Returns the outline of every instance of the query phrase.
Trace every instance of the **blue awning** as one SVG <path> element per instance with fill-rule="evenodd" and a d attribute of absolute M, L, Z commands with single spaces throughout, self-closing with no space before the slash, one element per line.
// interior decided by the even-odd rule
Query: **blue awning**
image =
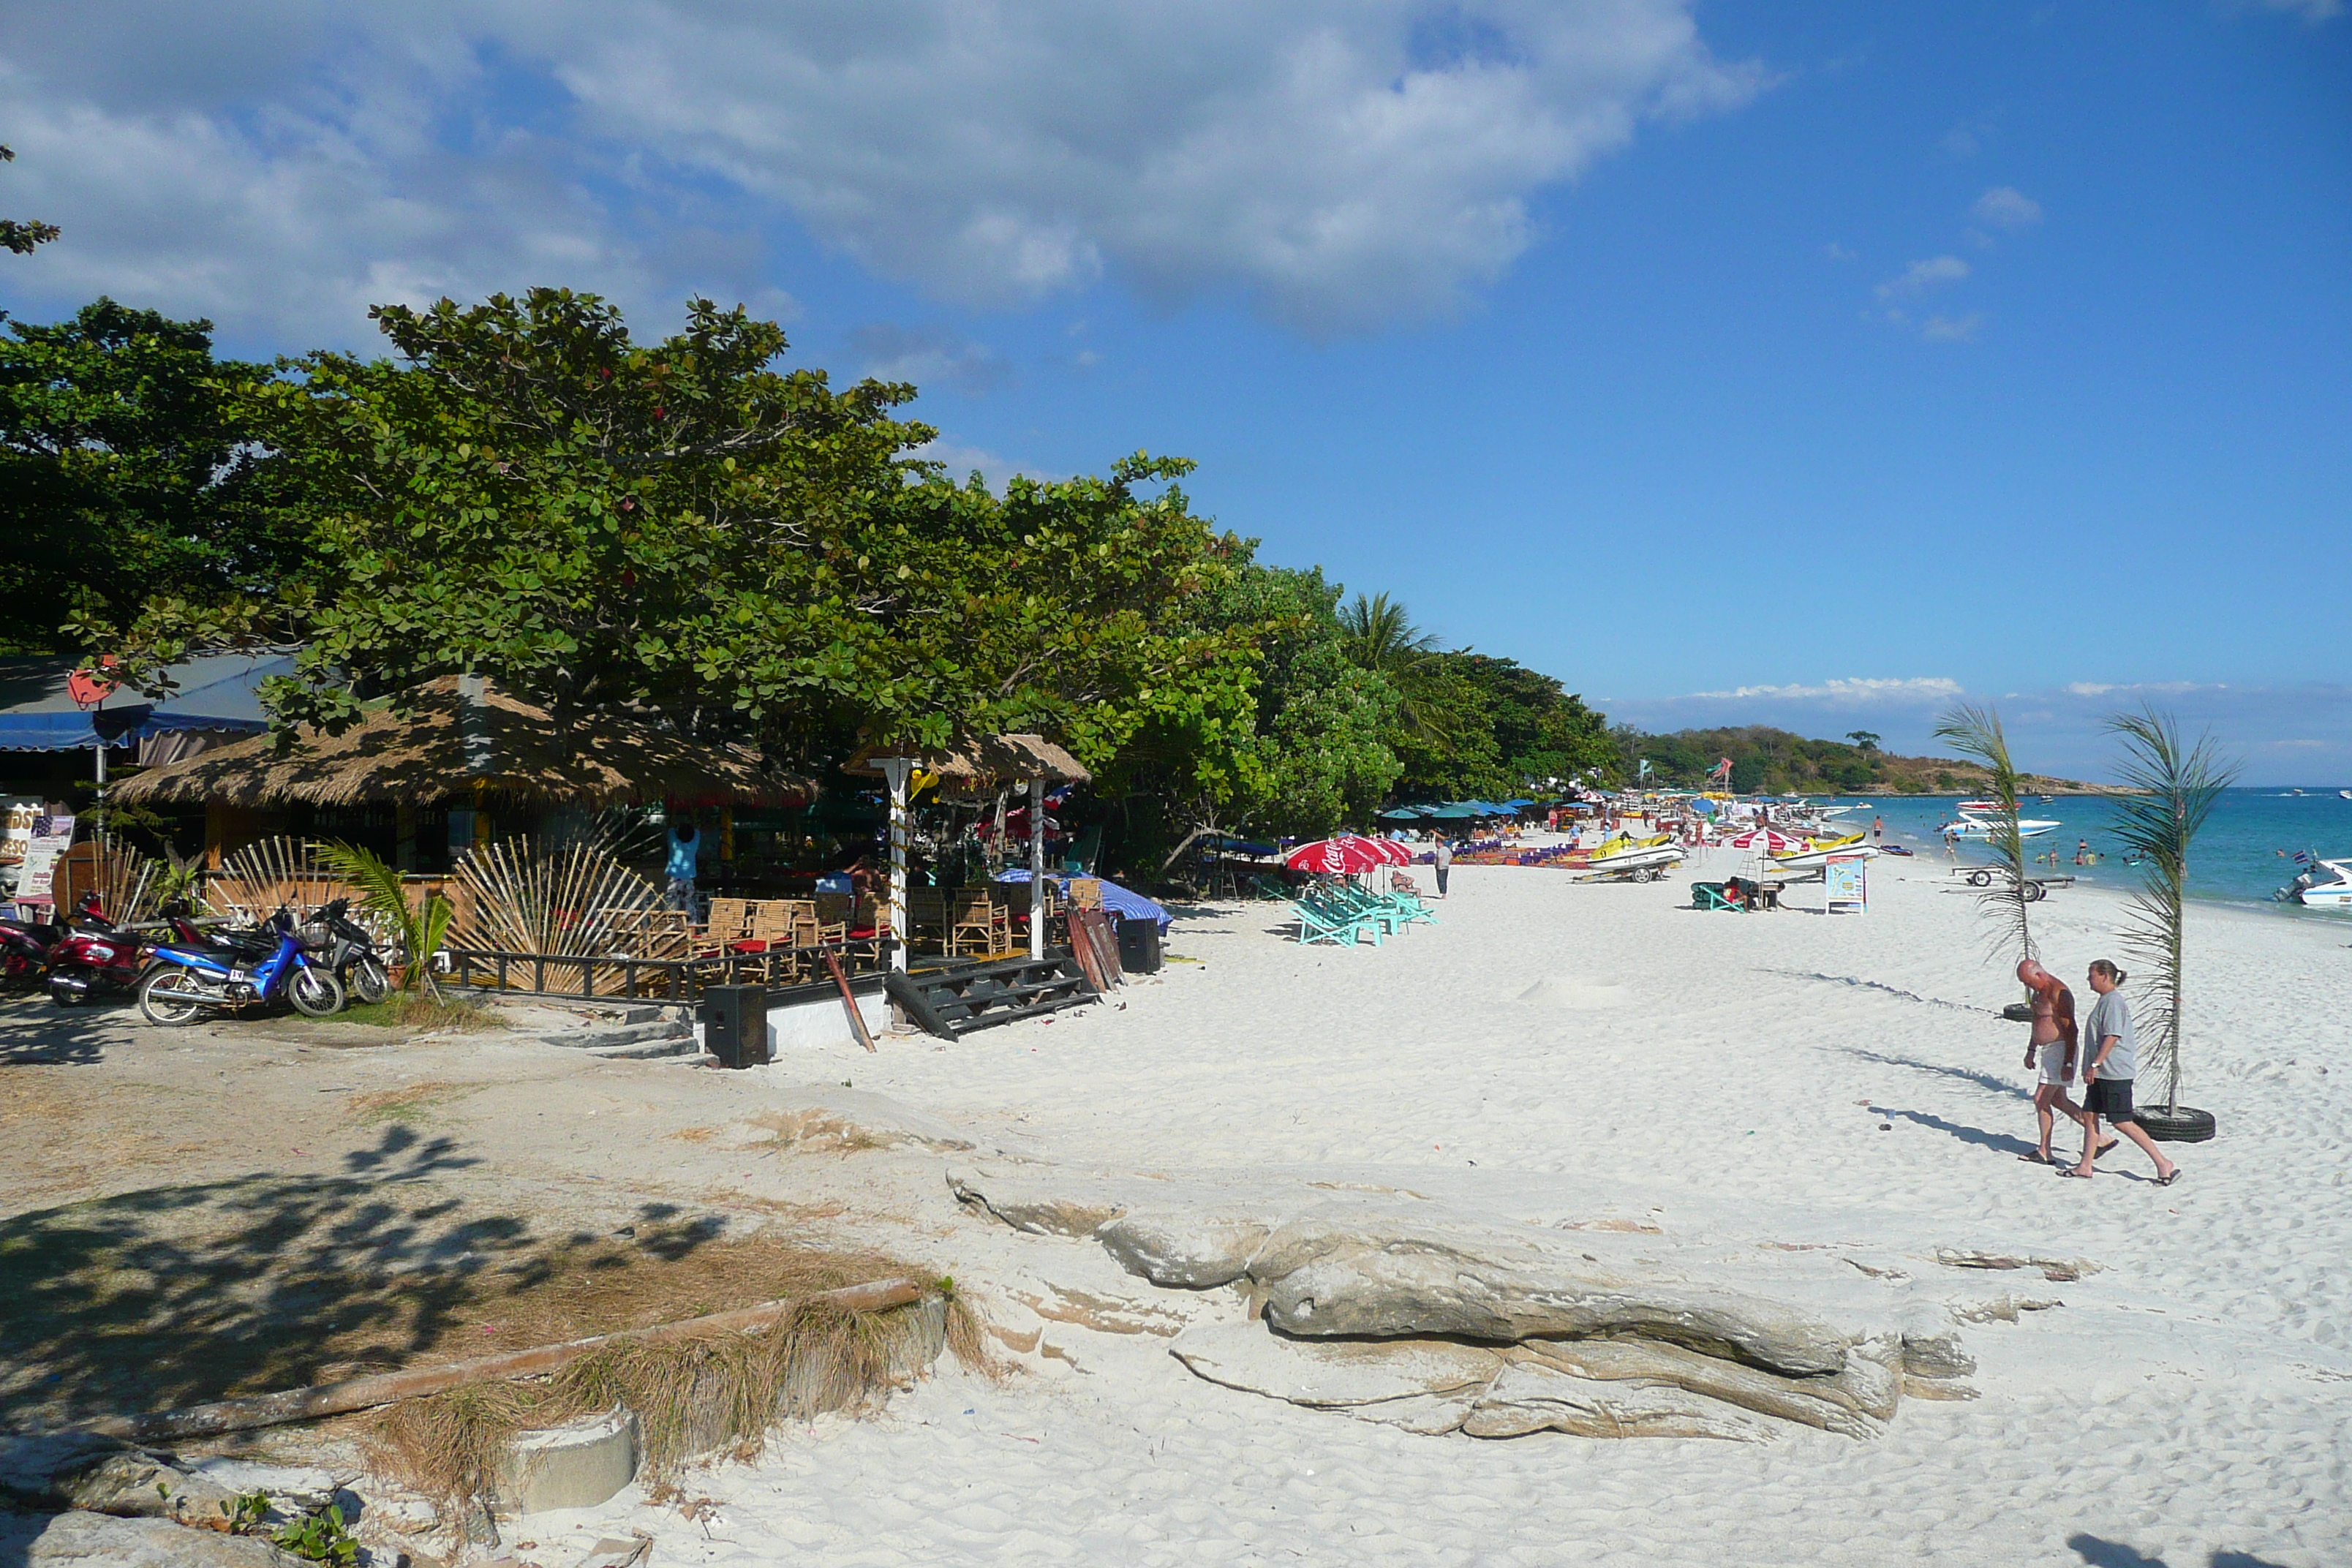
<path fill-rule="evenodd" d="M 1164 930 L 1173 919 L 1163 907 L 1145 897 L 1108 879 L 1100 879 L 1104 908 L 1124 919 L 1154 919 Z M 1006 869 L 995 878 L 998 882 L 1024 883 L 1029 880 L 1030 872 L 1024 868 Z M 1048 879 L 1066 890 L 1068 879 L 1048 872 Z"/>
<path fill-rule="evenodd" d="M 79 707 L 67 689 L 77 661 L 55 658 L 0 660 L 0 750 L 89 750 L 100 745 L 126 746 L 152 734 L 192 731 L 250 736 L 268 728 L 257 690 L 262 679 L 293 672 L 291 653 L 268 651 L 204 656 L 169 668 L 176 690 L 162 700 L 120 688 L 89 710 Z"/>

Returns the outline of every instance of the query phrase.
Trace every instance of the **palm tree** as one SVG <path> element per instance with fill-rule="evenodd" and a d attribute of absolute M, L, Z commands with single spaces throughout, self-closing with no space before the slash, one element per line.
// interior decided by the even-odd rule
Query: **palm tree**
<path fill-rule="evenodd" d="M 2184 1010 L 2184 924 L 2189 849 L 2221 793 L 2235 780 L 2241 764 L 2223 759 L 2210 733 L 2185 746 L 2173 718 L 2148 708 L 2109 717 L 2105 728 L 2123 741 L 2126 755 L 2121 782 L 2141 793 L 2119 799 L 2115 832 L 2142 871 L 2123 939 L 2126 949 L 2149 968 L 2153 1000 L 2141 1035 L 2147 1042 L 2147 1068 L 2163 1075 L 2167 1113 L 2178 1113 Z"/>
<path fill-rule="evenodd" d="M 1990 845 L 2009 875 L 1979 896 L 1998 923 L 1992 944 L 1997 951 L 2014 947 L 2018 962 L 2038 958 L 2028 919 L 2028 873 L 2020 828 L 2020 775 L 2013 765 L 1998 710 L 1990 705 L 1962 704 L 1939 718 L 1933 733 L 1985 767 L 1990 777 L 1990 795 L 1998 806 L 1990 820 Z"/>
<path fill-rule="evenodd" d="M 419 905 L 411 906 L 400 874 L 368 849 L 349 843 L 331 842 L 316 846 L 320 864 L 360 893 L 362 910 L 378 917 L 400 957 L 399 982 L 402 990 L 423 988 L 437 1002 L 442 994 L 430 972 L 432 955 L 442 946 L 454 912 L 454 904 L 438 890 L 426 893 Z"/>
<path fill-rule="evenodd" d="M 1338 612 L 1339 622 L 1348 639 L 1347 657 L 1360 668 L 1394 679 L 1405 675 L 1439 649 L 1438 638 L 1412 624 L 1404 605 L 1383 592 L 1369 597 L 1359 592 L 1352 604 L 1342 605 Z"/>

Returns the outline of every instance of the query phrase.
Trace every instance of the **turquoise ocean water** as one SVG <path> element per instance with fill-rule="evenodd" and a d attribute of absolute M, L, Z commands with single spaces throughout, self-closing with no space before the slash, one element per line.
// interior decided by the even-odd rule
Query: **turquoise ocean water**
<path fill-rule="evenodd" d="M 2283 789 L 2233 789 L 2221 795 L 2191 854 L 2191 895 L 2303 918 L 2352 923 L 2352 912 L 2314 910 L 2273 901 L 2272 892 L 2290 882 L 2299 868 L 2291 858 L 2300 849 L 2328 858 L 2352 858 L 2352 801 L 2338 797 L 2339 785 L 2306 785 L 2299 797 Z M 2059 796 L 2046 805 L 2029 799 L 2024 816 L 2063 823 L 2059 830 L 2027 842 L 2030 855 L 2057 849 L 2061 862 L 2053 874 L 2072 874 L 2098 884 L 2129 885 L 2136 872 L 2123 864 L 2113 834 L 2114 803 L 2104 798 Z M 1874 816 L 1885 817 L 1889 840 L 1915 849 L 1922 860 L 1945 860 L 1937 827 L 1953 818 L 1956 795 L 1834 798 L 1829 803 L 1859 806 L 1842 819 L 1866 827 Z M 2082 868 L 2073 864 L 2078 842 L 2085 838 L 2101 861 Z M 1961 844 L 1958 856 L 1967 861 L 1989 858 L 1984 845 Z"/>

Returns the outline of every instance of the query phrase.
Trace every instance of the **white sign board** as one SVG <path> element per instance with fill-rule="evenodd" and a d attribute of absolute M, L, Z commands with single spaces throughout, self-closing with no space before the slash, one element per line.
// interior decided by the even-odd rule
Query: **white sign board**
<path fill-rule="evenodd" d="M 1824 883 L 1828 913 L 1866 913 L 1868 906 L 1867 876 L 1866 868 L 1868 858 L 1857 856 L 1833 856 L 1824 865 Z"/>
<path fill-rule="evenodd" d="M 16 898 L 18 903 L 47 905 L 51 902 L 56 864 L 72 844 L 76 818 L 70 815 L 37 817 L 35 821 L 26 850 Z"/>

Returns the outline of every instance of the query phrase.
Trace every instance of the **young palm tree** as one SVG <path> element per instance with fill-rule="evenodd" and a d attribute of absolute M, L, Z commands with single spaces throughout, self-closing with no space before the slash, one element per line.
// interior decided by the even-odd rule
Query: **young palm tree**
<path fill-rule="evenodd" d="M 2028 869 L 2020 830 L 2020 777 L 2010 754 L 2000 716 L 1991 705 L 1962 704 L 1939 718 L 1933 733 L 1983 765 L 1990 776 L 1990 795 L 1998 808 L 1991 817 L 1990 844 L 2008 875 L 1979 896 L 1997 924 L 1992 945 L 1997 952 L 2014 947 L 2016 962 L 2038 958 L 2028 919 Z"/>
<path fill-rule="evenodd" d="M 2105 725 L 2125 745 L 2122 782 L 2142 793 L 2119 799 L 2115 834 L 2140 864 L 2141 879 L 2123 937 L 2126 947 L 2147 968 L 2152 1000 L 2138 1031 L 2147 1052 L 2142 1076 L 2161 1075 L 2168 1114 L 2178 1112 L 2184 1012 L 2184 920 L 2189 850 L 2221 793 L 2235 780 L 2240 764 L 2223 759 L 2210 733 L 2185 746 L 2173 718 L 2151 708 L 2110 716 Z"/>
<path fill-rule="evenodd" d="M 314 851 L 321 866 L 359 890 L 361 910 L 377 916 L 401 956 L 400 984 L 404 991 L 422 986 L 437 1000 L 441 994 L 430 973 L 431 955 L 443 944 L 455 908 L 449 900 L 437 892 L 428 893 L 418 907 L 410 905 L 400 873 L 366 848 L 347 843 L 334 842 L 317 844 Z"/>
<path fill-rule="evenodd" d="M 1406 674 L 1439 647 L 1437 638 L 1412 624 L 1404 605 L 1383 593 L 1368 597 L 1360 592 L 1351 604 L 1340 607 L 1337 617 L 1349 640 L 1348 657 L 1357 667 L 1395 679 Z"/>

